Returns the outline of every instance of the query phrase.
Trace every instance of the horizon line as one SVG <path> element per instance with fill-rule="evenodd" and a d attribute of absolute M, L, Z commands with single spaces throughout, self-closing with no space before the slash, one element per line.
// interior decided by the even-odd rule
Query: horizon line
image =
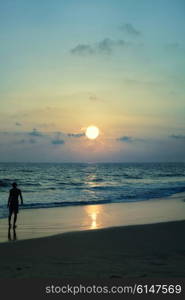
<path fill-rule="evenodd" d="M 19 163 L 24 164 L 22 163 L 29 164 L 34 164 L 32 163 L 39 164 L 114 164 L 125 163 L 123 164 L 134 163 L 138 164 L 141 163 L 175 163 L 185 163 L 185 161 L 116 161 L 110 162 L 106 161 L 100 162 L 80 162 L 69 161 L 65 162 L 47 161 L 42 162 L 36 161 L 3 161 L 5 162 L 1 161 L 0 160 L 0 164 L 6 163 L 5 164 L 15 163 Z"/>

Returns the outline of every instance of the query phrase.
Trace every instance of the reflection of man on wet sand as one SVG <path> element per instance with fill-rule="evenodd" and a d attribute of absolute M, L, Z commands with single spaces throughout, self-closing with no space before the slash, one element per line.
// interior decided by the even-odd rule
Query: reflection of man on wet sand
<path fill-rule="evenodd" d="M 17 239 L 16 231 L 17 230 L 13 229 L 13 237 L 10 229 L 10 228 L 9 226 L 8 233 L 8 237 L 9 241 L 13 241 L 11 240 L 16 241 Z"/>
<path fill-rule="evenodd" d="M 11 219 L 13 212 L 14 214 L 13 228 L 15 229 L 16 227 L 17 214 L 19 209 L 19 196 L 21 200 L 21 204 L 23 205 L 23 199 L 22 195 L 21 190 L 17 188 L 17 184 L 14 182 L 12 185 L 13 188 L 11 189 L 9 194 L 8 203 L 7 207 L 9 208 L 9 228 L 11 228 Z"/>

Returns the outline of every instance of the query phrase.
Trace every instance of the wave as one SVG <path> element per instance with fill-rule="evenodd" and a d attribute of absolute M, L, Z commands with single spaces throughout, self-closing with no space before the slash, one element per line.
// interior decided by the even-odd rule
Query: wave
<path fill-rule="evenodd" d="M 91 187 L 87 186 L 83 189 L 94 190 L 98 190 L 102 191 L 100 190 L 107 191 L 111 191 L 115 190 L 113 191 L 124 189 L 122 190 L 126 190 L 129 188 L 127 187 L 120 186 L 116 185 L 118 186 L 110 185 L 101 185 L 103 186 L 99 185 L 101 186 L 93 186 Z"/>
<path fill-rule="evenodd" d="M 123 174 L 123 177 L 129 179 L 143 179 L 143 176 L 138 176 L 140 175 L 136 176 L 137 175 L 133 176 L 135 175 Z M 120 175 L 120 177 L 121 177 L 121 176 Z"/>
<path fill-rule="evenodd" d="M 92 182 L 101 182 L 105 180 L 101 178 L 95 178 L 93 179 L 89 180 Z"/>
<path fill-rule="evenodd" d="M 171 189 L 166 189 L 162 188 L 158 190 L 144 190 L 135 194 L 130 195 L 128 194 L 115 194 L 113 198 L 112 195 L 105 195 L 101 197 L 101 200 L 92 199 L 88 200 L 74 201 L 44 202 L 40 202 L 26 203 L 22 206 L 19 208 L 24 209 L 33 209 L 50 208 L 61 207 L 78 206 L 93 205 L 97 205 L 115 203 L 120 203 L 144 201 L 149 201 L 150 199 L 167 197 L 172 195 L 176 193 L 185 192 L 185 187 L 175 187 Z M 4 205 L 0 205 L 0 218 L 4 218 L 7 217 L 7 213 L 8 211 L 5 203 Z"/>
<path fill-rule="evenodd" d="M 83 182 L 60 182 L 57 184 L 62 185 L 67 185 L 76 186 L 80 186 L 84 184 Z"/>
<path fill-rule="evenodd" d="M 166 173 L 162 174 L 158 174 L 154 176 L 157 177 L 161 177 L 159 178 L 164 177 L 185 177 L 185 174 L 179 173 Z"/>
<path fill-rule="evenodd" d="M 36 183 L 27 182 L 23 183 L 22 184 L 22 185 L 27 186 L 41 186 L 41 184 L 40 183 Z"/>
<path fill-rule="evenodd" d="M 14 179 L 15 180 L 9 179 L 1 179 L 0 182 L 0 187 L 11 187 L 12 182 L 17 181 Z"/>
<path fill-rule="evenodd" d="M 45 207 L 66 206 L 86 205 L 91 204 L 100 204 L 122 202 L 138 201 L 147 200 L 155 198 L 160 198 L 178 193 L 185 192 L 185 188 L 184 186 L 182 187 L 174 187 L 170 189 L 166 188 L 154 189 L 149 190 L 145 189 L 140 190 L 140 189 L 136 190 L 135 193 L 133 193 L 129 194 L 129 190 L 124 193 L 119 194 L 115 193 L 114 196 L 111 194 L 105 194 L 101 196 L 101 200 L 94 200 L 96 199 L 90 200 L 73 201 L 45 202 L 40 202 L 24 204 L 23 208 L 30 208 Z"/>
<path fill-rule="evenodd" d="M 28 173 L 32 173 L 36 171 L 33 170 L 25 169 L 16 169 L 16 172 Z"/>
<path fill-rule="evenodd" d="M 84 200 L 80 201 L 64 201 L 60 202 L 46 203 L 36 203 L 28 204 L 22 207 L 26 209 L 29 208 L 46 208 L 56 207 L 73 206 L 80 206 L 96 204 L 104 204 L 111 203 L 111 201 L 109 200 L 99 200 L 87 201 Z"/>
<path fill-rule="evenodd" d="M 111 203 L 111 201 L 109 200 L 99 200 L 87 201 L 84 200 L 80 201 L 72 201 L 52 202 L 46 203 L 48 202 L 36 203 L 25 204 L 19 208 L 24 209 L 28 209 L 51 208 L 58 207 L 75 206 L 80 206 L 98 204 L 104 204 Z M 4 206 L 6 205 L 1 205 L 3 206 L 0 206 L 1 209 L 6 207 Z"/>

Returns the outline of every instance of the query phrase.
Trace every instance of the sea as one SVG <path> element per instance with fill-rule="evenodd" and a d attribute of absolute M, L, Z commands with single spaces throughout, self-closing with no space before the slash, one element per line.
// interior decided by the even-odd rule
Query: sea
<path fill-rule="evenodd" d="M 16 182 L 22 191 L 24 202 L 22 209 L 33 209 L 59 207 L 95 204 L 102 204 L 126 202 L 149 201 L 152 199 L 168 196 L 185 191 L 185 163 L 0 163 L 0 218 L 7 217 L 7 200 L 9 191 L 12 182 Z"/>

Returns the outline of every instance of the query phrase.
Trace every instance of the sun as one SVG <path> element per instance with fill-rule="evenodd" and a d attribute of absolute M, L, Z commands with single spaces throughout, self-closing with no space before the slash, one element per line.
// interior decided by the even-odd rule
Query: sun
<path fill-rule="evenodd" d="M 95 126 L 91 126 L 87 127 L 85 134 L 87 138 L 92 139 L 92 140 L 97 138 L 98 137 L 100 132 L 99 133 L 99 128 Z"/>

